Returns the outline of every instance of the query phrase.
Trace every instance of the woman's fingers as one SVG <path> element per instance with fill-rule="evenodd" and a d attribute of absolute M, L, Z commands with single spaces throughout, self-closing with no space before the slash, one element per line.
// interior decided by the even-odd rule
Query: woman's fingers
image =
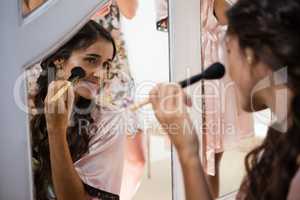
<path fill-rule="evenodd" d="M 45 101 L 45 108 L 44 106 L 47 124 L 47 128 L 49 132 L 55 133 L 57 129 L 64 130 L 68 127 L 69 121 L 71 115 L 74 98 L 74 94 L 73 89 L 70 83 L 71 82 L 59 80 L 61 81 L 53 81 L 48 87 L 48 92 Z M 55 100 L 52 99 L 58 92 L 62 90 L 63 89 L 66 91 L 60 95 L 59 95 L 57 99 L 55 97 Z M 60 132 L 63 133 L 67 133 L 64 131 Z"/>
<path fill-rule="evenodd" d="M 190 118 L 186 109 L 186 105 L 191 105 L 191 100 L 189 96 L 185 93 L 181 87 L 177 84 L 171 83 L 173 84 L 159 84 L 153 88 L 150 94 L 150 101 L 152 104 L 155 114 L 163 129 L 168 133 L 169 137 L 174 144 L 178 150 L 183 150 L 187 148 L 192 148 L 197 150 L 197 137 L 194 130 L 192 122 Z"/>
<path fill-rule="evenodd" d="M 159 96 L 158 89 L 159 85 L 157 85 L 153 88 L 152 89 L 149 94 L 149 100 L 153 106 L 154 107 L 156 107 L 159 101 Z"/>
<path fill-rule="evenodd" d="M 68 111 L 68 118 L 69 120 L 73 109 L 74 101 L 75 98 L 74 89 L 72 85 L 68 88 L 67 94 L 67 98 L 65 102 L 66 102 L 66 106 Z"/>
<path fill-rule="evenodd" d="M 191 98 L 187 95 L 179 85 L 174 83 L 170 83 L 168 84 L 157 84 L 151 91 L 149 95 L 150 95 L 150 102 L 152 103 L 153 107 L 157 109 L 159 108 L 159 111 L 162 111 L 170 113 L 178 111 L 178 109 L 183 108 L 183 107 L 182 103 L 190 107 L 192 106 L 192 102 Z"/>
<path fill-rule="evenodd" d="M 159 84 L 152 89 L 150 93 L 150 103 L 151 101 L 156 116 L 161 123 L 167 123 L 173 119 L 178 117 L 180 118 L 185 111 L 184 99 L 183 92 L 179 85 L 177 84 L 172 83 L 170 84 Z"/>
<path fill-rule="evenodd" d="M 165 86 L 165 90 L 163 94 L 165 102 L 166 102 L 166 110 L 169 112 L 176 112 L 175 110 L 180 100 L 178 98 L 179 90 L 180 88 L 175 84 L 169 84 Z"/>
<path fill-rule="evenodd" d="M 68 81 L 64 81 L 60 80 L 58 81 L 54 81 L 50 83 L 48 87 L 48 92 L 45 101 L 45 111 L 50 114 L 53 113 L 63 114 L 63 113 L 67 112 L 67 109 L 71 108 L 71 104 L 73 103 L 74 98 L 74 94 L 73 89 Z M 60 90 L 64 88 L 64 87 L 68 87 L 67 91 L 57 99 L 54 101 L 52 101 L 52 99 Z"/>

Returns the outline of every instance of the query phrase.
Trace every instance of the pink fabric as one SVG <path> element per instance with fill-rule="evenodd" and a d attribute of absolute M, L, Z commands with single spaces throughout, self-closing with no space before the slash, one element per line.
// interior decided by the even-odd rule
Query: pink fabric
<path fill-rule="evenodd" d="M 168 17 L 168 1 L 166 0 L 155 0 L 156 12 L 156 21 L 159 21 Z"/>
<path fill-rule="evenodd" d="M 206 81 L 204 86 L 205 94 L 205 107 L 203 145 L 203 165 L 208 175 L 215 175 L 215 154 L 223 151 L 226 149 L 231 148 L 238 144 L 240 139 L 254 135 L 253 134 L 253 125 L 252 116 L 241 111 L 238 104 L 236 89 L 232 81 L 227 73 L 223 79 L 219 81 Z M 219 61 L 226 64 L 225 59 L 223 41 L 227 27 L 218 24 L 218 22 L 213 13 L 214 0 L 206 0 L 201 2 L 202 44 L 202 65 L 206 67 L 215 62 Z"/>
<path fill-rule="evenodd" d="M 74 164 L 76 170 L 84 183 L 98 189 L 106 191 L 115 194 L 119 195 L 122 180 L 122 176 L 124 159 L 124 144 L 126 125 L 126 113 L 112 110 L 108 108 L 99 108 L 93 112 L 93 117 L 96 123 L 92 125 L 89 132 L 91 139 L 89 145 L 89 152 L 76 162 Z"/>
<path fill-rule="evenodd" d="M 89 126 L 89 135 L 90 139 L 89 146 L 89 152 L 82 157 L 81 159 L 74 163 L 75 168 L 84 183 L 95 188 L 111 193 L 119 195 L 121 187 L 123 173 L 124 159 L 124 153 L 126 134 L 133 135 L 139 130 L 143 129 L 138 118 L 137 113 L 126 110 L 124 109 L 132 102 L 128 96 L 124 95 L 129 93 L 127 85 L 130 82 L 122 82 L 119 77 L 112 80 L 108 86 L 103 89 L 99 95 L 99 99 L 98 106 L 93 111 L 91 115 L 95 122 Z M 110 97 L 111 101 L 104 103 L 105 102 L 103 98 L 101 98 L 101 94 L 107 97 Z"/>
<path fill-rule="evenodd" d="M 77 171 L 83 182 L 95 188 L 111 193 L 119 195 L 122 181 L 124 160 L 124 144 L 127 134 L 132 137 L 139 131 L 144 129 L 140 120 L 141 116 L 136 112 L 125 111 L 124 109 L 134 102 L 134 82 L 130 75 L 130 73 L 124 41 L 122 36 L 119 9 L 115 0 L 108 1 L 103 8 L 93 16 L 93 19 L 111 33 L 116 43 L 117 49 L 117 55 L 112 65 L 111 73 L 115 74 L 114 78 L 107 80 L 105 85 L 100 92 L 95 102 L 99 105 L 98 109 L 93 112 L 93 118 L 95 123 L 91 125 L 90 132 L 90 137 L 89 152 L 74 164 Z"/>

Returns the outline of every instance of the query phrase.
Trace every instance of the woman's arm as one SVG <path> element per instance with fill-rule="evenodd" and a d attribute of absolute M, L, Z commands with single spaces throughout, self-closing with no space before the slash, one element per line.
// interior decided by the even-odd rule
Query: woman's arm
<path fill-rule="evenodd" d="M 226 12 L 228 9 L 230 5 L 224 0 L 215 0 L 214 3 L 214 10 L 216 17 L 218 20 L 218 22 L 222 25 L 227 25 L 228 23 L 227 17 L 226 16 Z"/>
<path fill-rule="evenodd" d="M 80 178 L 77 173 L 73 165 L 66 138 L 61 138 L 62 133 L 58 133 L 63 131 L 66 132 L 66 130 L 58 130 L 55 132 L 49 133 L 49 137 L 50 155 L 51 164 L 52 180 L 54 185 L 54 189 L 58 200 L 84 200 L 88 199 L 86 192 Z"/>
<path fill-rule="evenodd" d="M 138 6 L 138 0 L 116 0 L 118 6 L 122 15 L 126 17 L 128 19 L 133 19 L 131 18 L 135 17 Z"/>
<path fill-rule="evenodd" d="M 209 189 L 209 187 L 206 181 L 206 177 L 201 164 L 198 152 L 199 152 L 197 148 L 197 152 L 189 152 L 188 148 L 185 149 L 187 150 L 179 150 L 177 151 L 182 168 L 183 175 L 185 188 L 186 198 L 186 200 L 211 200 L 213 199 Z M 185 134 L 189 134 L 191 133 L 187 133 Z M 191 134 L 195 134 L 197 133 L 193 133 Z"/>
<path fill-rule="evenodd" d="M 71 87 L 68 91 L 68 94 L 53 102 L 49 101 L 58 90 L 58 88 L 62 88 L 68 81 L 53 81 L 49 86 L 48 93 L 45 102 L 45 112 L 47 124 L 48 137 L 49 141 L 50 157 L 51 165 L 52 179 L 57 200 L 84 200 L 89 199 L 84 189 L 84 186 L 73 165 L 73 163 L 69 149 L 66 136 L 69 118 L 72 108 L 74 97 L 73 89 Z"/>
<path fill-rule="evenodd" d="M 194 127 L 187 112 L 185 104 L 191 105 L 191 101 L 187 97 L 178 84 L 160 84 L 150 91 L 150 101 L 154 109 L 155 115 L 162 126 L 167 133 L 170 139 L 174 145 L 177 151 L 182 168 L 184 180 L 186 196 L 186 200 L 211 200 L 212 198 L 199 158 L 199 144 L 197 135 Z"/>

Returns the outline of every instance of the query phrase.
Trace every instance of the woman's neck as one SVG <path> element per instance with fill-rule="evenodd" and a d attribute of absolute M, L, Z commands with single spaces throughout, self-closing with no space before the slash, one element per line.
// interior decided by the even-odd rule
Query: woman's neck
<path fill-rule="evenodd" d="M 294 96 L 292 91 L 285 85 L 282 85 L 278 86 L 273 86 L 266 89 L 261 94 L 261 98 L 264 103 L 271 111 L 271 117 L 272 123 L 275 123 L 280 125 L 280 131 L 284 132 L 288 130 L 286 129 L 291 126 L 292 119 L 291 104 L 293 96 Z"/>

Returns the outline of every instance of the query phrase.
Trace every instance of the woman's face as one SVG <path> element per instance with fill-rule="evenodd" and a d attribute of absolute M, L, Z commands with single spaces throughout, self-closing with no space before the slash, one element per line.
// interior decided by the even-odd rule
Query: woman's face
<path fill-rule="evenodd" d="M 235 36 L 228 35 L 226 39 L 227 55 L 227 59 L 229 66 L 229 73 L 232 79 L 235 83 L 238 89 L 238 98 L 241 105 L 244 110 L 250 112 L 254 109 L 259 108 L 263 106 L 257 99 L 257 94 L 252 92 L 256 85 L 264 76 L 259 69 L 260 67 L 256 66 L 257 64 L 254 65 L 253 61 L 254 61 L 253 55 L 251 53 L 252 51 L 248 49 L 249 51 L 241 49 L 239 43 L 238 38 Z M 249 55 L 251 59 L 252 57 L 252 62 L 249 61 Z"/>
<path fill-rule="evenodd" d="M 75 67 L 79 66 L 83 68 L 86 72 L 86 76 L 77 83 L 74 88 L 76 94 L 83 97 L 87 99 L 91 99 L 95 98 L 99 91 L 101 83 L 107 78 L 108 68 L 110 64 L 113 54 L 113 47 L 112 43 L 102 39 L 99 39 L 93 44 L 87 48 L 79 50 L 73 51 L 69 59 L 65 61 L 63 65 L 64 75 L 64 79 L 68 79 L 71 74 L 71 70 Z"/>

